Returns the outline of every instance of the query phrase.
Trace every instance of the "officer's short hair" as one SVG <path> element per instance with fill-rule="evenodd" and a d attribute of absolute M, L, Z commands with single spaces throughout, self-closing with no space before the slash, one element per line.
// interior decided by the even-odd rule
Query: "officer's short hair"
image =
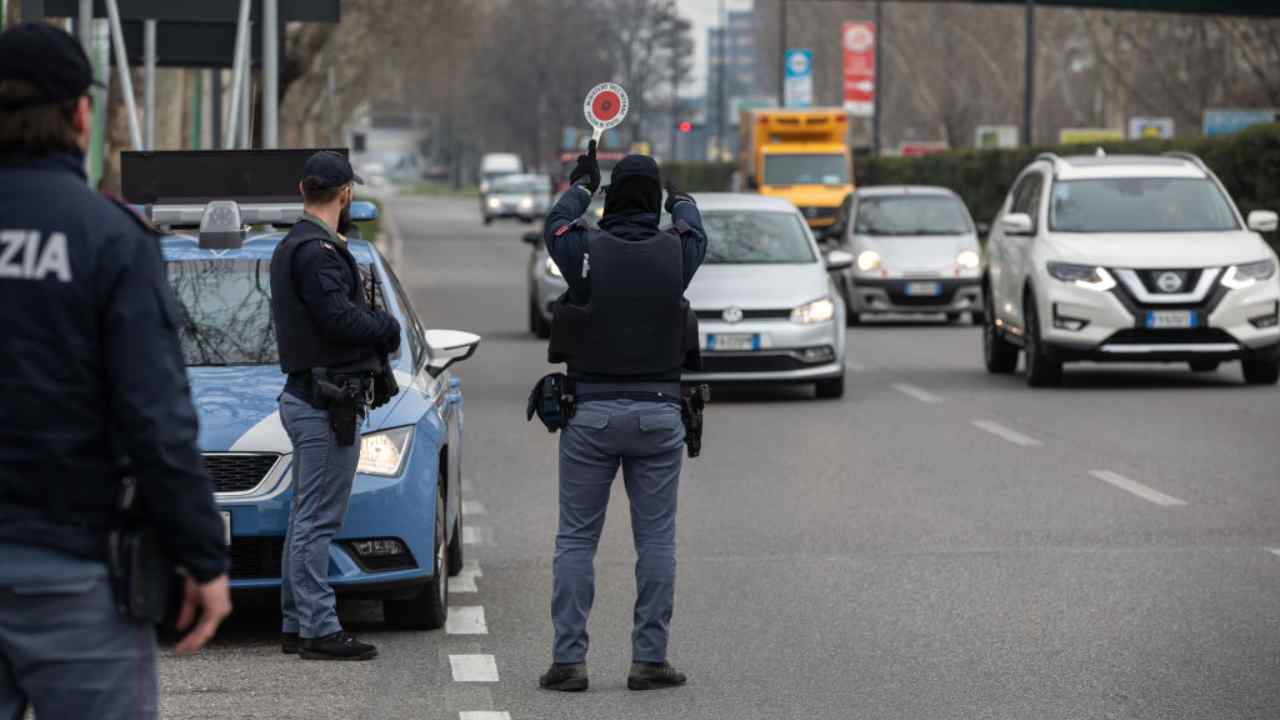
<path fill-rule="evenodd" d="M 306 176 L 301 182 L 304 200 L 308 204 L 327 204 L 337 198 L 346 185 L 328 186 L 328 181 L 317 176 Z"/>
<path fill-rule="evenodd" d="M 74 120 L 79 98 L 57 102 L 0 110 L 0 155 L 19 152 L 36 155 L 67 151 L 80 152 Z M 37 88 L 26 80 L 7 79 L 0 81 L 0 105 L 19 104 L 23 99 L 36 96 Z"/>

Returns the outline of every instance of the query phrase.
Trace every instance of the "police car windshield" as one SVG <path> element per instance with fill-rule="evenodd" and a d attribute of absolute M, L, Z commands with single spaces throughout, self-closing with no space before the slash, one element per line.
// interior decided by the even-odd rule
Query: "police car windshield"
<path fill-rule="evenodd" d="M 1062 232 L 1171 232 L 1229 231 L 1238 229 L 1237 221 L 1224 196 L 1211 180 L 1198 178 L 1113 178 L 1054 182 L 1049 221 L 1052 230 Z"/>
<path fill-rule="evenodd" d="M 945 195 L 900 195 L 863 198 L 858 204 L 854 230 L 855 234 L 880 235 L 956 235 L 969 233 L 974 231 L 967 211 L 958 199 Z"/>
<path fill-rule="evenodd" d="M 180 343 L 187 366 L 251 365 L 279 363 L 277 343 L 271 314 L 269 260 L 244 260 L 198 259 L 168 261 L 168 275 L 179 304 Z"/>
<path fill-rule="evenodd" d="M 702 219 L 708 240 L 705 264 L 809 263 L 816 261 L 802 223 L 798 216 L 790 212 L 747 211 L 709 211 L 702 214 Z"/>

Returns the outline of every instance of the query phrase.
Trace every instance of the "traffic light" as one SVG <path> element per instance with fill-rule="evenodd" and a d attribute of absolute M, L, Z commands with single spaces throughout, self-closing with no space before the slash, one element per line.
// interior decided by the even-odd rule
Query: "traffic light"
<path fill-rule="evenodd" d="M 687 120 L 677 123 L 677 130 L 681 133 L 690 133 L 693 129 L 693 123 Z"/>

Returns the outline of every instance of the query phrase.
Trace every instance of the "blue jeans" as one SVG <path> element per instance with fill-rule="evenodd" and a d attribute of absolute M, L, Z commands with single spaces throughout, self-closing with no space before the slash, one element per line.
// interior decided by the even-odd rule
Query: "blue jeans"
<path fill-rule="evenodd" d="M 669 403 L 623 400 L 582 402 L 560 437 L 559 484 L 560 519 L 554 554 L 552 616 L 555 633 L 553 660 L 558 663 L 585 662 L 588 646 L 587 620 L 594 601 L 594 559 L 604 523 L 612 483 L 621 464 L 630 505 L 633 535 L 637 556 L 635 572 L 637 591 L 633 622 L 632 660 L 643 662 L 665 662 L 676 572 L 675 533 L 678 481 L 682 463 L 684 431 L 679 408 Z"/>
<path fill-rule="evenodd" d="M 299 633 L 302 638 L 318 638 L 341 630 L 334 591 L 328 582 L 330 544 L 344 520 L 359 459 L 360 438 L 350 447 L 339 447 L 329 423 L 329 414 L 286 392 L 279 399 L 281 419 L 293 446 L 292 502 L 283 550 L 281 588 L 282 632 Z"/>

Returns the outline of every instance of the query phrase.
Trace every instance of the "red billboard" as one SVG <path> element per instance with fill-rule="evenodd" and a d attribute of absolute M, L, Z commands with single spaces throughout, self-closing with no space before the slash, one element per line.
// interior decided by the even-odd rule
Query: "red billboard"
<path fill-rule="evenodd" d="M 875 46 L 876 39 L 874 23 L 869 21 L 850 22 L 843 23 L 842 41 L 843 51 L 843 108 L 853 116 L 868 117 L 873 116 L 876 85 Z"/>

